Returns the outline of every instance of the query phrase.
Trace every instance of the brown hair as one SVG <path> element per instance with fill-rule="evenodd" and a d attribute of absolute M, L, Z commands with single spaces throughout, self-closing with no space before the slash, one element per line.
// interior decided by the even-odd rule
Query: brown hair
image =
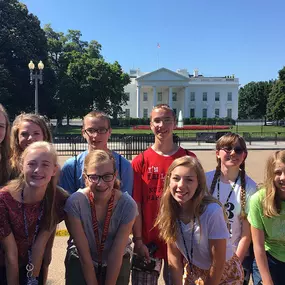
<path fill-rule="evenodd" d="M 86 157 L 85 157 L 83 173 L 86 174 L 87 174 L 87 169 L 90 167 L 94 167 L 95 165 L 105 163 L 111 161 L 113 166 L 114 174 L 116 171 L 116 164 L 115 159 L 113 155 L 110 151 L 101 150 L 97 149 L 99 150 L 94 150 L 88 153 Z M 120 190 L 120 181 L 117 179 L 115 179 L 114 186 L 115 189 Z"/>
<path fill-rule="evenodd" d="M 101 111 L 96 111 L 94 110 L 92 111 L 86 115 L 84 116 L 83 120 L 83 124 L 82 128 L 84 129 L 84 124 L 85 118 L 90 117 L 94 118 L 98 118 L 103 119 L 107 121 L 108 129 L 112 128 L 111 127 L 111 124 L 109 116 L 105 113 Z"/>
<path fill-rule="evenodd" d="M 285 150 L 281 150 L 283 151 L 276 151 L 272 154 L 270 156 L 267 161 L 265 169 L 265 173 L 264 184 L 266 192 L 266 194 L 262 202 L 263 206 L 263 212 L 265 216 L 270 218 L 275 216 L 279 216 L 281 211 L 281 200 L 278 196 L 276 187 L 274 182 L 275 174 L 275 168 L 277 163 L 280 162 L 284 164 L 285 164 Z"/>
<path fill-rule="evenodd" d="M 159 104 L 155 106 L 154 106 L 150 114 L 150 122 L 152 119 L 152 112 L 157 109 L 161 109 L 166 110 L 171 112 L 173 117 L 175 121 L 177 120 L 176 115 L 173 109 L 172 108 L 171 109 L 169 105 L 165 104 Z"/>
<path fill-rule="evenodd" d="M 68 197 L 68 193 L 61 188 L 57 186 L 56 176 L 53 176 L 47 186 L 43 201 L 44 205 L 44 210 L 43 223 L 45 230 L 50 230 L 54 228 L 58 222 L 59 218 L 57 215 L 56 206 L 56 192 L 60 192 L 63 196 Z M 53 155 L 54 165 L 57 165 L 57 154 L 55 148 L 50 143 L 42 141 L 38 141 L 31 144 L 25 149 L 21 156 L 20 163 L 23 164 L 26 156 L 29 152 L 36 149 L 40 149 Z M 7 188 L 9 192 L 13 192 L 20 191 L 25 187 L 25 178 L 23 173 L 21 172 L 18 178 L 11 181 L 7 184 Z"/>
<path fill-rule="evenodd" d="M 5 136 L 1 144 L 0 145 L 0 186 L 2 186 L 9 180 L 10 174 L 10 165 L 9 161 L 11 152 L 10 149 L 10 124 L 7 112 L 6 111 L 2 104 L 0 104 L 0 112 L 4 115 L 5 119 L 6 126 L 5 129 Z"/>
<path fill-rule="evenodd" d="M 155 226 L 158 226 L 160 237 L 167 243 L 175 242 L 177 238 L 177 225 L 176 221 L 179 219 L 180 211 L 180 206 L 177 201 L 173 198 L 169 188 L 170 181 L 172 172 L 175 168 L 179 166 L 183 166 L 188 167 L 194 169 L 197 176 L 198 186 L 194 195 L 192 198 L 193 204 L 192 202 L 191 208 L 193 208 L 193 213 L 198 220 L 200 225 L 200 217 L 209 203 L 217 203 L 222 206 L 218 201 L 210 195 L 207 188 L 205 175 L 203 167 L 197 159 L 189 156 L 184 156 L 174 160 L 168 169 L 166 177 L 164 184 L 163 194 L 160 202 L 160 206 L 158 216 L 155 223 Z"/>
<path fill-rule="evenodd" d="M 240 136 L 238 134 L 232 133 L 228 133 L 224 135 L 217 141 L 216 146 L 216 150 L 221 150 L 222 148 L 231 146 L 232 148 L 235 144 L 239 143 L 241 147 L 247 155 L 247 149 L 245 140 Z M 240 193 L 241 209 L 241 217 L 245 219 L 246 219 L 246 211 L 245 213 L 246 205 L 246 187 L 245 174 L 246 176 L 245 167 L 245 158 L 244 160 L 239 167 L 240 169 L 241 189 Z M 217 165 L 216 169 L 211 185 L 210 189 L 210 193 L 213 194 L 216 186 L 217 181 L 221 174 L 221 159 L 217 157 Z"/>
<path fill-rule="evenodd" d="M 52 143 L 52 135 L 50 130 L 49 123 L 45 117 L 36 114 L 28 113 L 23 113 L 19 115 L 15 118 L 15 119 L 12 126 L 11 137 L 11 147 L 12 153 L 10 161 L 11 161 L 12 172 L 15 177 L 20 173 L 19 164 L 19 159 L 23 151 L 20 146 L 18 137 L 19 133 L 19 129 L 22 122 L 31 122 L 37 125 L 41 128 L 43 135 L 44 141 Z"/>

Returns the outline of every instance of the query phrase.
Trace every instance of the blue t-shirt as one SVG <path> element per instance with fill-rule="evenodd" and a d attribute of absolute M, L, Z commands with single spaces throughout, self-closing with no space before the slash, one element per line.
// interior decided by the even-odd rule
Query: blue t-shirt
<path fill-rule="evenodd" d="M 87 149 L 76 157 L 72 157 L 67 160 L 64 164 L 61 170 L 60 178 L 59 183 L 60 186 L 71 194 L 75 192 L 80 188 L 84 188 L 85 184 L 83 176 L 84 160 L 88 153 Z M 112 151 L 114 157 L 116 162 L 116 168 L 118 172 L 118 179 L 121 181 L 120 188 L 122 192 L 127 192 L 132 196 L 133 186 L 133 171 L 130 162 L 125 158 L 116 152 Z"/>

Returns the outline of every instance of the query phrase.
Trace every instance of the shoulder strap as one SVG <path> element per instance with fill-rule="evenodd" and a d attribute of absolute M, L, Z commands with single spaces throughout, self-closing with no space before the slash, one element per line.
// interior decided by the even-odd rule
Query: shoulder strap
<path fill-rule="evenodd" d="M 77 172 L 77 155 L 75 155 L 74 160 L 74 184 L 76 189 L 75 192 L 78 188 L 77 187 L 77 174 L 76 176 Z"/>
<path fill-rule="evenodd" d="M 121 161 L 122 159 L 120 153 L 119 155 L 119 175 L 121 183 L 122 181 L 122 168 L 121 163 L 122 165 Z"/>

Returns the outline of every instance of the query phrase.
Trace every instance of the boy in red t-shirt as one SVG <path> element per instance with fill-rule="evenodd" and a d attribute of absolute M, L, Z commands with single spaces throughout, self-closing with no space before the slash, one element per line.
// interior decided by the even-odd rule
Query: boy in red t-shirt
<path fill-rule="evenodd" d="M 157 216 L 159 205 L 159 200 L 162 193 L 165 176 L 169 166 L 175 159 L 186 155 L 195 156 L 195 154 L 176 145 L 173 141 L 173 131 L 176 126 L 176 117 L 174 112 L 167 104 L 162 104 L 154 107 L 151 113 L 150 120 L 150 126 L 155 136 L 155 143 L 149 148 L 133 160 L 132 165 L 134 172 L 134 180 L 133 197 L 138 204 L 139 215 L 136 220 L 133 230 L 133 240 L 135 245 L 134 250 L 138 255 L 143 256 L 148 260 L 150 256 L 146 244 L 154 243 L 158 248 L 154 255 L 157 258 L 158 270 L 151 273 L 133 269 L 132 274 L 132 284 L 136 285 L 147 284 L 157 284 L 158 279 L 161 268 L 162 260 L 165 261 L 163 273 L 165 284 L 171 284 L 168 271 L 167 258 L 167 249 L 166 245 L 159 237 L 157 228 L 153 227 Z"/>

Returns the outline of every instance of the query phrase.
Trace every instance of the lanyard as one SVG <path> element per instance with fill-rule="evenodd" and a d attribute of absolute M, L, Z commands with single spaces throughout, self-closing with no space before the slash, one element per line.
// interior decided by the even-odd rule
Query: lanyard
<path fill-rule="evenodd" d="M 98 223 L 96 215 L 96 211 L 94 199 L 94 195 L 92 191 L 90 191 L 89 196 L 90 205 L 91 209 L 92 219 L 93 228 L 95 237 L 98 256 L 99 261 L 98 262 L 98 270 L 99 274 L 102 269 L 102 255 L 109 228 L 112 212 L 114 204 L 115 191 L 113 188 L 112 193 L 112 194 L 108 202 L 107 214 L 104 223 L 103 234 L 102 232 L 101 243 L 99 238 Z"/>
<path fill-rule="evenodd" d="M 43 209 L 44 209 L 43 205 L 43 201 L 42 200 L 40 207 L 40 212 L 38 216 L 36 225 L 33 237 L 32 243 L 28 249 L 28 263 L 26 266 L 28 283 L 26 284 L 38 284 L 38 281 L 32 276 L 33 274 L 34 266 L 32 262 L 32 247 L 35 242 L 37 236 L 39 231 L 40 224 L 43 214 Z M 24 188 L 21 193 L 21 200 L 22 204 L 21 205 L 23 213 L 24 225 L 25 231 L 25 235 L 28 243 L 29 238 L 28 225 L 28 224 L 25 207 L 24 202 Z"/>
<path fill-rule="evenodd" d="M 228 195 L 226 202 L 224 204 L 225 208 L 226 207 L 228 203 L 233 191 L 234 191 L 235 188 L 240 175 L 238 173 L 238 175 L 234 183 L 231 187 L 230 193 Z M 217 198 L 220 202 L 220 177 L 218 178 L 217 189 Z"/>
<path fill-rule="evenodd" d="M 193 274 L 193 267 L 192 263 L 193 259 L 194 243 L 195 224 L 195 215 L 193 219 L 193 220 L 191 236 L 191 244 L 190 251 L 190 255 L 189 257 L 188 247 L 187 249 L 185 238 L 183 233 L 182 226 L 180 219 L 178 220 L 179 224 L 179 226 L 180 230 L 184 245 L 187 257 L 187 260 L 189 264 L 190 269 L 190 273 Z"/>

